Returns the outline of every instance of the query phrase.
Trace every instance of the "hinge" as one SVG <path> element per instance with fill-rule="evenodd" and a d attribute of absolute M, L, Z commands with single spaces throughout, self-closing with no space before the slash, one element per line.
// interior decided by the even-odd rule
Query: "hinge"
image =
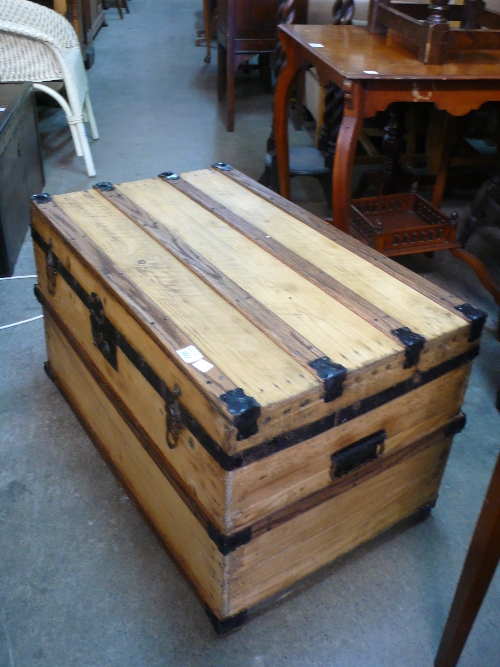
<path fill-rule="evenodd" d="M 479 338 L 486 320 L 487 313 L 479 309 L 474 308 L 471 304 L 465 303 L 460 305 L 456 306 L 456 310 L 462 313 L 470 323 L 469 343 Z"/>
<path fill-rule="evenodd" d="M 252 397 L 247 396 L 241 388 L 236 388 L 221 395 L 220 399 L 226 403 L 229 411 L 233 417 L 233 423 L 238 431 L 237 440 L 245 439 L 257 433 L 258 429 L 257 420 L 260 415 L 260 404 Z"/>
<path fill-rule="evenodd" d="M 418 362 L 420 357 L 420 353 L 425 345 L 426 339 L 419 334 L 413 332 L 407 327 L 402 327 L 397 329 L 392 330 L 391 333 L 401 341 L 405 347 L 405 359 L 404 368 L 409 368 L 416 365 Z"/>
<path fill-rule="evenodd" d="M 89 298 L 88 306 L 90 313 L 90 320 L 92 335 L 95 344 L 112 367 L 117 371 L 117 352 L 116 348 L 117 340 L 117 333 L 115 328 L 105 315 L 102 302 L 96 293 L 92 293 Z"/>
<path fill-rule="evenodd" d="M 315 370 L 319 378 L 323 381 L 325 390 L 324 401 L 329 402 L 341 396 L 343 392 L 343 384 L 345 380 L 347 372 L 346 368 L 340 364 L 331 361 L 330 358 L 325 356 L 309 362 L 309 366 Z"/>

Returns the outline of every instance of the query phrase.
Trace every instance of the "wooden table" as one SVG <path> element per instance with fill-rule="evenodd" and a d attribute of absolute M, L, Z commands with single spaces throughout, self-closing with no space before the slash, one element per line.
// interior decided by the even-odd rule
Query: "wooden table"
<path fill-rule="evenodd" d="M 491 52 L 470 52 L 457 55 L 445 65 L 425 65 L 417 60 L 414 53 L 406 48 L 397 36 L 391 43 L 382 36 L 370 34 L 366 29 L 356 26 L 340 26 L 293 25 L 279 27 L 279 36 L 286 54 L 287 63 L 278 80 L 275 91 L 274 121 L 280 193 L 290 199 L 290 187 L 288 149 L 288 100 L 293 82 L 300 69 L 309 64 L 316 67 L 322 86 L 332 82 L 344 91 L 344 113 L 338 137 L 333 170 L 333 218 L 335 226 L 348 233 L 352 173 L 357 141 L 364 120 L 385 109 L 393 102 L 434 102 L 439 109 L 444 109 L 453 116 L 463 116 L 488 101 L 500 101 L 500 54 Z M 446 147 L 443 151 L 443 161 L 446 157 Z"/>

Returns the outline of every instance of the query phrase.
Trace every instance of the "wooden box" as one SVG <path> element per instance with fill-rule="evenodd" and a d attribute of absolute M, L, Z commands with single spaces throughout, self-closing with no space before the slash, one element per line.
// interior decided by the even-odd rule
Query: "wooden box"
<path fill-rule="evenodd" d="M 49 372 L 92 438 L 129 490 L 205 602 L 218 632 L 242 623 L 252 607 L 402 519 L 434 504 L 452 436 L 465 422 L 460 410 L 471 361 L 476 354 L 485 315 L 408 271 L 221 163 L 210 169 L 178 175 L 167 171 L 158 178 L 115 186 L 105 182 L 86 192 L 33 198 L 32 228 L 39 279 L 37 293 L 45 312 Z"/>
<path fill-rule="evenodd" d="M 30 83 L 6 83 L 0 85 L 0 276 L 11 276 L 29 225 L 30 218 L 29 205 L 29 196 L 43 187 L 44 182 L 42 161 L 33 90 Z"/>
<path fill-rule="evenodd" d="M 387 195 L 351 200 L 350 225 L 352 235 L 368 244 L 373 248 L 387 256 L 397 256 L 414 253 L 457 248 L 462 246 L 456 241 L 457 223 L 455 217 L 449 217 L 416 193 L 410 193 Z"/>

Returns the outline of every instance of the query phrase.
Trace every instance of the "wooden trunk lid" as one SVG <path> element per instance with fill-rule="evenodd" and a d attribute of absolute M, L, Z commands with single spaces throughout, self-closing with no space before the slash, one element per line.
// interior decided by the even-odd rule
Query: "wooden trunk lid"
<path fill-rule="evenodd" d="M 284 433 L 312 423 L 421 374 L 476 347 L 483 314 L 372 251 L 224 165 L 179 176 L 168 172 L 163 177 L 119 185 L 101 184 L 94 190 L 34 200 L 33 235 L 49 260 L 70 248 L 76 259 L 89 269 L 101 287 L 94 316 L 118 330 L 123 346 L 132 343 L 133 336 L 113 314 L 112 300 L 118 301 L 166 357 L 157 361 L 157 369 L 168 362 L 175 370 L 159 376 L 171 378 L 170 394 L 181 385 L 180 403 L 184 404 L 184 385 L 193 385 L 199 398 L 185 406 L 212 435 L 225 452 L 235 455 Z M 59 270 L 72 274 L 71 258 Z M 84 297 L 92 303 L 94 291 Z"/>

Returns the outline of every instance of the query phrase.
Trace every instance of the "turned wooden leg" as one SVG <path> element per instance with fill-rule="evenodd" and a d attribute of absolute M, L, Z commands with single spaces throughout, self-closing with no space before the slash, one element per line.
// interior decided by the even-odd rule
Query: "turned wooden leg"
<path fill-rule="evenodd" d="M 281 36 L 282 43 L 286 56 L 286 63 L 279 76 L 276 84 L 274 98 L 274 118 L 273 122 L 275 137 L 276 154 L 279 183 L 279 192 L 285 198 L 290 199 L 290 179 L 289 156 L 288 133 L 288 110 L 291 88 L 299 68 L 300 64 L 299 56 L 293 45 L 289 46 L 285 36 Z"/>
<path fill-rule="evenodd" d="M 124 19 L 122 8 L 122 0 L 116 0 L 117 7 L 121 21 L 122 20 Z"/>
<path fill-rule="evenodd" d="M 332 209 L 334 226 L 346 233 L 350 231 L 350 207 L 352 174 L 357 142 L 363 123 L 363 117 L 360 113 L 358 116 L 344 116 L 341 123 L 336 145 L 333 173 L 332 175 L 333 183 L 332 191 L 333 195 Z"/>
<path fill-rule="evenodd" d="M 203 8 L 204 18 L 205 34 L 206 48 L 207 52 L 204 61 L 209 64 L 211 60 L 211 30 L 210 9 L 209 4 L 211 0 L 203 0 Z"/>
<path fill-rule="evenodd" d="M 435 667 L 455 667 L 459 658 L 496 568 L 500 557 L 500 457 L 499 455 L 469 549 L 442 637 L 435 661 Z"/>

